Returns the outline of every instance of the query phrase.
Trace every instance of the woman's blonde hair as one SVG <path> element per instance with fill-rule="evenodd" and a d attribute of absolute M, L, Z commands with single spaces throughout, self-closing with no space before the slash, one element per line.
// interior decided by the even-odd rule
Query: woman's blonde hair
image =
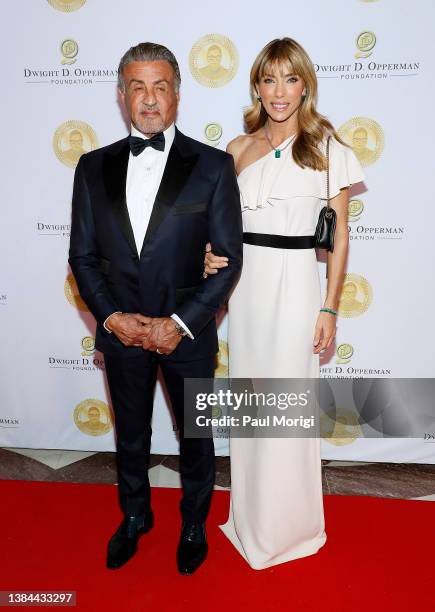
<path fill-rule="evenodd" d="M 293 159 L 302 168 L 307 167 L 317 170 L 326 170 L 326 158 L 318 146 L 327 135 L 331 135 L 344 144 L 329 121 L 316 110 L 317 96 L 317 79 L 313 65 L 308 55 L 301 45 L 291 38 L 286 37 L 281 39 L 274 39 L 263 48 L 255 60 L 250 73 L 250 90 L 252 101 L 252 105 L 244 110 L 244 119 L 246 132 L 250 134 L 260 129 L 266 122 L 268 116 L 261 102 L 258 98 L 258 85 L 262 77 L 274 68 L 278 69 L 283 66 L 290 67 L 291 73 L 299 77 L 304 81 L 306 93 L 298 110 L 298 133 L 292 148 Z"/>

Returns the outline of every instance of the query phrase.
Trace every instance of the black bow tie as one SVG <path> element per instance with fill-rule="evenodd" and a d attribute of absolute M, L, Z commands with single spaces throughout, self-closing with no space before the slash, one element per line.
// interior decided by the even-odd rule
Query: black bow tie
<path fill-rule="evenodd" d="M 144 149 L 150 146 L 159 151 L 164 151 L 165 147 L 165 136 L 162 132 L 155 134 L 151 139 L 145 139 L 135 136 L 129 135 L 129 144 L 131 152 L 135 157 L 142 153 Z"/>

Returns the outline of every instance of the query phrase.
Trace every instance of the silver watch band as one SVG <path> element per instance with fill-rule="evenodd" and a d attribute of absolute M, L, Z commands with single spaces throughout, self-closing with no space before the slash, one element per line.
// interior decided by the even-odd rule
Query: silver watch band
<path fill-rule="evenodd" d="M 183 337 L 187 335 L 187 331 L 180 325 L 174 320 L 175 329 L 179 335 Z"/>

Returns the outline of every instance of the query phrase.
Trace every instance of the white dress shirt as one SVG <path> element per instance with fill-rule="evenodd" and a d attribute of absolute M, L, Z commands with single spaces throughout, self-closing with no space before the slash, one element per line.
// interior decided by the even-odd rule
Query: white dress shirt
<path fill-rule="evenodd" d="M 170 150 L 175 137 L 175 126 L 173 122 L 163 133 L 165 137 L 165 146 L 164 151 L 159 151 L 150 146 L 146 147 L 139 155 L 135 156 L 130 152 L 128 163 L 126 185 L 126 195 L 127 207 L 138 253 L 140 254 L 150 219 L 155 199 L 160 185 Z M 177 315 L 174 314 L 170 316 L 181 326 L 185 329 L 189 337 L 193 340 L 193 336 L 189 329 Z M 131 125 L 131 135 L 147 140 L 146 136 Z M 106 327 L 107 318 L 103 325 L 107 331 L 111 331 Z"/>
<path fill-rule="evenodd" d="M 134 235 L 138 253 L 140 254 L 156 196 L 159 188 L 167 160 L 175 135 L 175 125 L 171 124 L 164 132 L 165 140 L 165 151 L 159 151 L 150 146 L 144 149 L 139 155 L 135 156 L 130 152 L 128 164 L 126 186 L 126 196 L 128 212 Z M 146 136 L 132 126 L 130 135 L 147 140 Z"/>

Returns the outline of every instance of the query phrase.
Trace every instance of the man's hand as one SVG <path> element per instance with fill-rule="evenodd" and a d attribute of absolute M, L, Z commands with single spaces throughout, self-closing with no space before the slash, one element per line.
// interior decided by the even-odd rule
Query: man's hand
<path fill-rule="evenodd" d="M 149 324 L 153 320 L 149 317 L 146 317 L 138 313 L 115 313 L 107 319 L 106 325 L 109 330 L 114 333 L 119 340 L 127 347 L 131 346 L 140 347 L 148 336 L 150 332 L 151 328 Z"/>
<path fill-rule="evenodd" d="M 162 354 L 168 355 L 173 352 L 178 345 L 182 338 L 182 336 L 176 331 L 175 322 L 172 318 L 168 317 L 159 318 L 150 318 L 150 323 L 146 326 L 150 329 L 149 333 L 142 343 L 142 347 L 146 350 L 158 350 Z"/>

